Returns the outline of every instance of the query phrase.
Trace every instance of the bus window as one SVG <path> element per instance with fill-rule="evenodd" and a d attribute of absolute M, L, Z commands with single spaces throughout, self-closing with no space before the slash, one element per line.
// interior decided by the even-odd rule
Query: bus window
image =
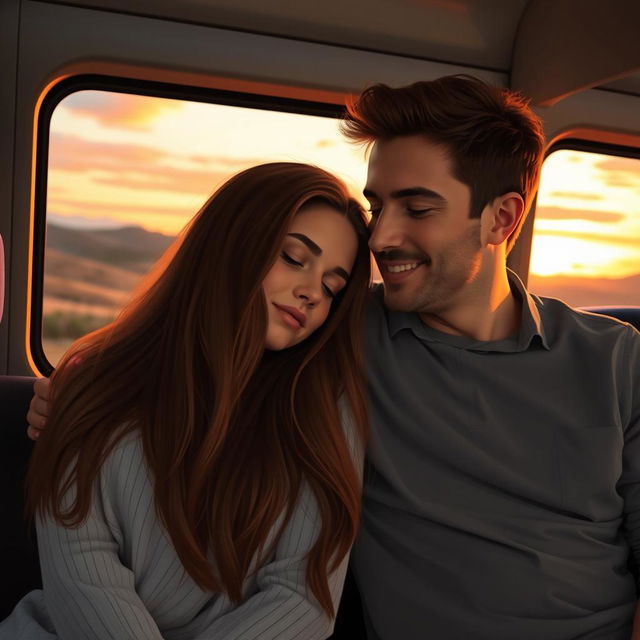
<path fill-rule="evenodd" d="M 602 306 L 638 305 L 640 288 L 640 159 L 579 150 L 561 149 L 550 154 L 544 162 L 536 210 L 528 284 L 532 293 L 559 298 L 573 306 Z"/>
<path fill-rule="evenodd" d="M 339 133 L 337 118 L 131 94 L 100 90 L 82 90 L 70 94 L 56 105 L 49 123 L 49 151 L 46 202 L 46 238 L 42 314 L 43 351 L 52 366 L 75 339 L 113 320 L 136 285 L 213 191 L 231 175 L 255 164 L 277 160 L 313 163 L 341 176 L 358 198 L 367 172 L 363 151 L 347 144 Z"/>

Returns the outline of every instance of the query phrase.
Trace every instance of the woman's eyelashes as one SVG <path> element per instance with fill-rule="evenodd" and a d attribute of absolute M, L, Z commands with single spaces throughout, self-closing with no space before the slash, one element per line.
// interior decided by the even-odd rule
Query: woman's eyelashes
<path fill-rule="evenodd" d="M 328 286 L 323 283 L 322 287 L 323 289 L 323 293 L 331 300 L 333 300 L 335 296 L 334 296 L 333 292 Z"/>
<path fill-rule="evenodd" d="M 281 256 L 285 262 L 293 266 L 298 267 L 302 267 L 305 265 L 292 257 L 284 251 L 282 251 Z M 327 285 L 324 282 L 322 285 L 324 294 L 328 297 L 333 300 L 337 294 Z"/>
<path fill-rule="evenodd" d="M 304 265 L 300 262 L 299 262 L 283 251 L 281 255 L 284 260 L 288 263 L 296 266 L 301 267 Z"/>

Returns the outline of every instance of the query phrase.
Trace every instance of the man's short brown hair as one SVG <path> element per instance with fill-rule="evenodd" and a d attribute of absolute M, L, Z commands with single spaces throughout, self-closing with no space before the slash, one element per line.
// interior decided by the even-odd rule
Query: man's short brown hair
<path fill-rule="evenodd" d="M 485 206 L 499 196 L 512 191 L 520 193 L 525 203 L 525 212 L 518 226 L 507 240 L 507 252 L 511 249 L 516 240 L 537 189 L 544 148 L 544 136 L 541 123 L 522 96 L 514 92 L 491 86 L 471 75 L 445 76 L 436 80 L 418 82 L 405 87 L 393 88 L 383 84 L 377 84 L 368 88 L 356 99 L 347 104 L 347 112 L 341 126 L 343 133 L 350 139 L 357 142 L 370 142 L 420 134 L 433 143 L 444 145 L 452 161 L 454 177 L 471 188 L 470 217 L 479 217 Z"/>

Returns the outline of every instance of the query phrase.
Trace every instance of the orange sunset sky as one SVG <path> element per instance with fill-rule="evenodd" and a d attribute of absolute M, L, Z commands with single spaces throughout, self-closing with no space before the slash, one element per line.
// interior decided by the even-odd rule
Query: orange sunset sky
<path fill-rule="evenodd" d="M 314 163 L 342 176 L 359 198 L 367 174 L 363 149 L 347 144 L 340 136 L 335 119 L 94 91 L 80 91 L 62 100 L 51 118 L 48 213 L 52 221 L 76 227 L 102 227 L 134 224 L 172 235 L 176 234 L 216 187 L 230 175 L 246 167 L 266 161 L 282 160 Z M 622 278 L 640 273 L 640 160 L 563 150 L 552 154 L 545 162 L 538 201 L 531 269 L 532 275 Z"/>

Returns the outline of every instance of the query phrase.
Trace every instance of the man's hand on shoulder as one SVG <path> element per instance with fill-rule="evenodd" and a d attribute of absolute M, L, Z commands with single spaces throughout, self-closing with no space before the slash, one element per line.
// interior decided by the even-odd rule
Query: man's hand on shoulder
<path fill-rule="evenodd" d="M 36 441 L 45 427 L 49 411 L 49 400 L 50 380 L 47 378 L 38 378 L 34 384 L 34 395 L 30 403 L 29 410 L 26 417 L 29 425 L 27 431 L 28 437 Z"/>

